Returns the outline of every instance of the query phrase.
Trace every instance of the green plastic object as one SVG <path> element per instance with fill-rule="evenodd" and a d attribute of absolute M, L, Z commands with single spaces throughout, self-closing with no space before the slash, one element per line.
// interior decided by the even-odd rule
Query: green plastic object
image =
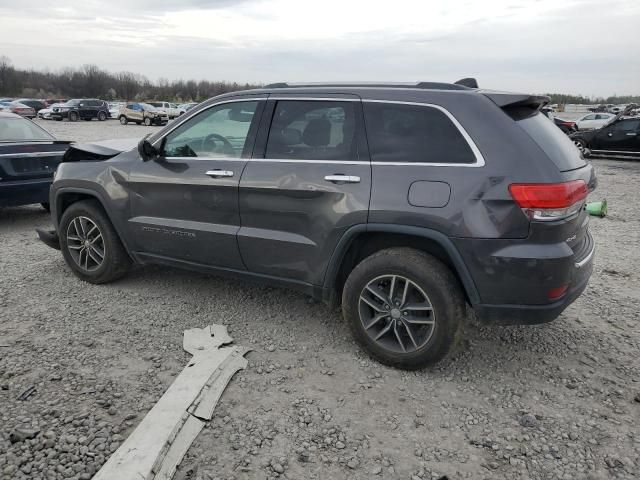
<path fill-rule="evenodd" d="M 591 202 L 587 203 L 586 207 L 587 211 L 590 215 L 601 217 L 605 217 L 607 213 L 607 202 L 605 198 L 604 200 L 596 202 Z"/>

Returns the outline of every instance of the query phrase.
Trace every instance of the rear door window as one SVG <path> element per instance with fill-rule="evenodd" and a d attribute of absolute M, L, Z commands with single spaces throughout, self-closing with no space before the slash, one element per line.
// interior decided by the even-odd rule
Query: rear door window
<path fill-rule="evenodd" d="M 534 141 L 549 158 L 553 161 L 560 171 L 568 171 L 583 167 L 586 163 L 582 155 L 570 139 L 557 126 L 542 115 L 538 114 L 517 121 L 517 123 Z"/>
<path fill-rule="evenodd" d="M 366 102 L 364 108 L 367 134 L 372 162 L 471 164 L 478 160 L 461 132 L 446 114 L 437 108 L 427 106 L 386 103 Z"/>
<path fill-rule="evenodd" d="M 342 101 L 307 101 L 287 100 L 277 102 L 273 117 L 267 143 L 265 158 L 272 159 L 326 160 L 357 160 L 355 107 L 353 102 Z"/>

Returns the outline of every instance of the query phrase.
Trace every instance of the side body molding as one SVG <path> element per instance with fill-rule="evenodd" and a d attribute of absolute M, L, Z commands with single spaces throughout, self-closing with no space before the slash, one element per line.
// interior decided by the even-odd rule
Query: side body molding
<path fill-rule="evenodd" d="M 472 277 L 458 250 L 450 239 L 442 233 L 428 228 L 393 224 L 369 223 L 356 225 L 347 230 L 340 240 L 331 258 L 324 280 L 323 290 L 326 297 L 333 290 L 342 261 L 350 245 L 357 235 L 364 233 L 389 233 L 410 235 L 429 239 L 439 244 L 447 253 L 463 286 L 472 305 L 480 303 L 480 297 Z"/>

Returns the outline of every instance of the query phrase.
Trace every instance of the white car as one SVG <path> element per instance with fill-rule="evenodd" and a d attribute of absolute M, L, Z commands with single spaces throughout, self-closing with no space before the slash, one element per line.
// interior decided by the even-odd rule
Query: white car
<path fill-rule="evenodd" d="M 110 117 L 111 119 L 115 119 L 119 118 L 119 113 L 120 109 L 126 104 L 123 102 L 109 102 L 108 105 Z"/>
<path fill-rule="evenodd" d="M 576 119 L 576 124 L 579 130 L 585 130 L 598 129 L 602 127 L 610 121 L 616 115 L 608 113 L 592 113 L 584 116 L 577 120 Z"/>
<path fill-rule="evenodd" d="M 38 118 L 48 120 L 52 119 L 51 118 L 51 114 L 53 110 L 54 107 L 60 107 L 64 105 L 64 103 L 54 103 L 45 108 L 38 111 L 37 114 Z"/>
<path fill-rule="evenodd" d="M 160 101 L 151 101 L 146 103 L 155 107 L 167 113 L 169 119 L 173 119 L 178 117 L 187 112 L 184 108 L 181 108 L 177 105 L 172 103 Z"/>

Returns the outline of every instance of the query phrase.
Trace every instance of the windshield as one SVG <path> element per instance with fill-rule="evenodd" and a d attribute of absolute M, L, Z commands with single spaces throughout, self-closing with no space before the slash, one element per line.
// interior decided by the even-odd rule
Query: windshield
<path fill-rule="evenodd" d="M 55 140 L 55 138 L 43 129 L 30 121 L 22 118 L 0 118 L 0 141 L 23 141 L 46 140 Z"/>
<path fill-rule="evenodd" d="M 560 171 L 567 171 L 583 167 L 586 163 L 580 152 L 573 143 L 554 123 L 550 121 L 541 114 L 535 114 L 537 115 L 516 121 L 536 143 L 543 151 L 556 165 Z"/>

